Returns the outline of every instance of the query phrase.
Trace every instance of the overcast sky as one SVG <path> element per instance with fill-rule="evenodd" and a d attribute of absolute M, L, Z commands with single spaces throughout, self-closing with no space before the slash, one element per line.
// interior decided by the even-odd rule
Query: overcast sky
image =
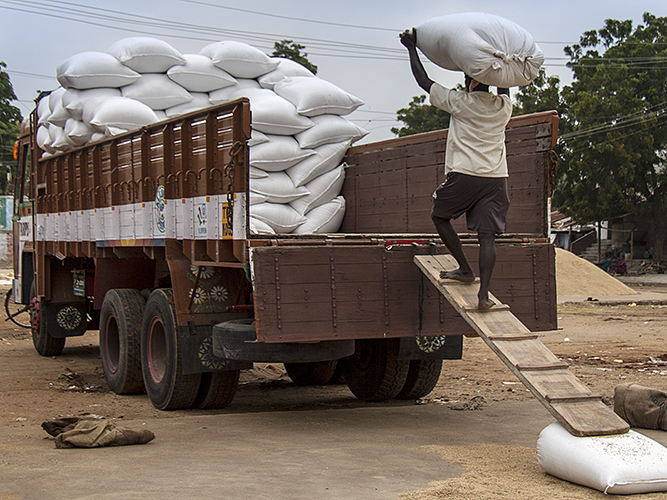
<path fill-rule="evenodd" d="M 4 61 L 19 102 L 15 103 L 25 117 L 29 114 L 38 90 L 52 90 L 58 86 L 55 76 L 56 67 L 67 58 L 82 51 L 105 51 L 118 39 L 134 36 L 153 36 L 168 42 L 181 53 L 197 53 L 208 43 L 221 40 L 236 40 L 246 42 L 270 54 L 275 40 L 290 39 L 305 46 L 309 60 L 319 66 L 318 76 L 335 84 L 365 101 L 366 105 L 347 117 L 371 132 L 364 142 L 391 138 L 397 110 L 407 105 L 413 97 L 422 93 L 412 78 L 406 53 L 398 39 L 398 33 L 433 17 L 460 12 L 487 12 L 508 18 L 529 31 L 545 53 L 547 73 L 559 75 L 563 83 L 570 83 L 571 73 L 565 66 L 564 45 L 576 43 L 583 32 L 603 27 L 604 19 L 633 20 L 637 25 L 645 11 L 661 17 L 667 15 L 667 2 L 663 0 L 622 1 L 618 0 L 492 0 L 445 1 L 441 0 L 281 0 L 130 0 L 14 1 L 0 0 L 0 61 Z M 463 82 L 462 75 L 427 64 L 427 70 L 432 78 L 450 86 Z"/>

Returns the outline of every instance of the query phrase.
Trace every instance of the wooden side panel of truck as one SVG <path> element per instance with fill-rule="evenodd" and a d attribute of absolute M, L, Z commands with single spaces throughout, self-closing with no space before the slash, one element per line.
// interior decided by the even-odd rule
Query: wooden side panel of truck
<path fill-rule="evenodd" d="M 34 346 L 41 355 L 60 355 L 66 338 L 99 328 L 102 362 L 111 389 L 123 394 L 141 376 L 152 403 L 158 408 L 223 407 L 231 401 L 240 370 L 260 361 L 285 362 L 291 377 L 306 380 L 323 366 L 345 365 L 348 384 L 355 395 L 370 400 L 397 397 L 422 397 L 437 380 L 441 360 L 461 356 L 461 335 L 470 331 L 413 264 L 413 255 L 446 253 L 430 222 L 431 193 L 442 180 L 446 130 L 352 147 L 348 152 L 344 195 L 348 209 L 339 234 L 256 236 L 248 233 L 248 145 L 251 127 L 250 103 L 244 99 L 170 119 L 141 129 L 49 157 L 36 146 L 33 121 L 30 169 L 26 164 L 28 142 L 23 156 L 30 203 L 16 203 L 17 227 L 30 228 L 17 235 L 15 297 L 31 304 Z M 513 118 L 507 132 L 511 206 L 506 236 L 500 240 L 492 290 L 534 331 L 556 327 L 554 249 L 548 242 L 547 204 L 557 123 L 555 112 Z M 473 235 L 463 234 L 465 248 L 475 266 L 478 247 Z M 387 376 L 395 382 L 387 390 Z"/>

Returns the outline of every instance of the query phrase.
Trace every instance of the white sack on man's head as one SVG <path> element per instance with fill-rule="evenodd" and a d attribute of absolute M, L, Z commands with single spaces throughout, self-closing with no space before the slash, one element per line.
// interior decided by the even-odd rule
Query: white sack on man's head
<path fill-rule="evenodd" d="M 544 61 L 544 55 L 530 34 L 523 28 L 513 22 L 501 17 L 484 13 L 460 13 L 433 18 L 416 27 L 417 45 L 427 58 L 437 65 L 449 70 L 462 71 L 481 83 L 504 88 L 527 85 L 539 74 L 539 70 Z"/>

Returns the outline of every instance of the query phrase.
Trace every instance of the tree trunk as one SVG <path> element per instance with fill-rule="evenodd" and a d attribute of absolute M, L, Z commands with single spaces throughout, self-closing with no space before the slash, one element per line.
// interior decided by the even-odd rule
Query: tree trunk
<path fill-rule="evenodd" d="M 652 201 L 652 207 L 654 227 L 654 239 L 652 264 L 659 265 L 663 259 L 663 254 L 666 238 L 667 240 L 667 215 L 663 209 L 661 196 L 656 195 Z"/>

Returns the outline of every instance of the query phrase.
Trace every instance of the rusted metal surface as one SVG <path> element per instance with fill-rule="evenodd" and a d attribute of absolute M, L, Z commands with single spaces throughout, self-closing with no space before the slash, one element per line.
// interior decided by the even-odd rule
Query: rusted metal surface
<path fill-rule="evenodd" d="M 253 265 L 255 308 L 259 341 L 274 342 L 305 341 L 315 338 L 325 340 L 356 338 L 375 338 L 472 333 L 469 327 L 444 300 L 413 263 L 414 254 L 445 253 L 444 247 L 395 246 L 388 249 L 381 245 L 355 247 L 265 247 L 253 249 Z M 531 330 L 546 330 L 556 328 L 554 250 L 551 244 L 499 244 L 492 290 Z M 466 245 L 465 249 L 472 264 L 476 268 L 478 245 Z"/>
<path fill-rule="evenodd" d="M 343 191 L 347 206 L 341 232 L 354 233 L 423 233 L 434 232 L 430 217 L 433 190 L 444 180 L 444 163 L 447 131 L 438 131 L 350 148 L 345 160 L 348 165 Z M 511 202 L 505 232 L 533 236 L 547 236 L 547 197 L 550 193 L 549 154 L 557 133 L 557 116 L 553 111 L 514 118 L 507 127 L 506 142 L 509 175 L 508 184 Z M 465 218 L 463 217 L 453 223 L 458 232 L 466 234 Z"/>

